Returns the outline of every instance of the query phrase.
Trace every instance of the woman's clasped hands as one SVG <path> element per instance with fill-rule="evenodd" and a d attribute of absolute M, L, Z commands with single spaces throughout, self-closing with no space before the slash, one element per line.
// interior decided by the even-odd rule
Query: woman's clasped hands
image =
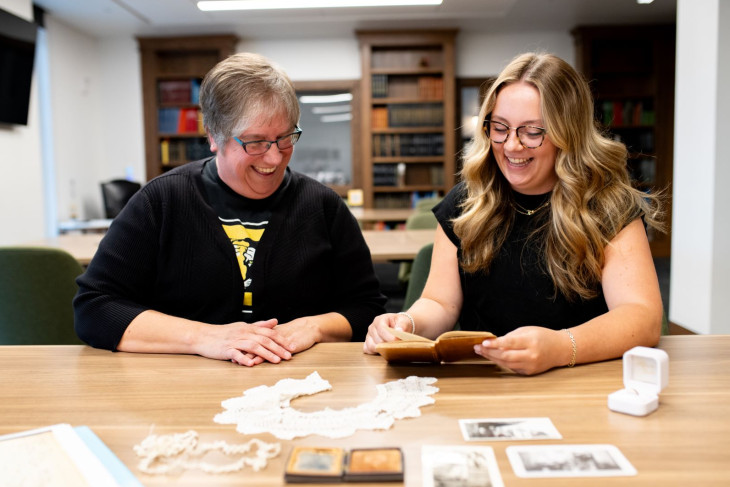
<path fill-rule="evenodd" d="M 239 322 L 221 326 L 212 326 L 208 328 L 207 338 L 201 340 L 200 355 L 215 359 L 226 360 L 242 365 L 249 366 L 257 365 L 265 361 L 275 363 L 290 359 L 292 355 L 309 348 L 316 342 L 315 329 L 306 325 L 306 320 L 300 319 L 278 326 L 277 318 L 251 323 Z"/>

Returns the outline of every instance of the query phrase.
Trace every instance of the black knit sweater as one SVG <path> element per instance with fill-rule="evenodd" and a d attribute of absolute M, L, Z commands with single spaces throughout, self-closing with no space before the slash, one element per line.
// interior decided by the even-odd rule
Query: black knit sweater
<path fill-rule="evenodd" d="M 257 285 L 257 301 L 252 315 L 242 316 L 241 307 L 244 285 L 233 247 L 217 216 L 206 200 L 202 171 L 209 159 L 187 164 L 152 180 L 133 197 L 113 223 L 85 273 L 78 278 L 79 290 L 74 300 L 76 332 L 82 340 L 95 347 L 115 350 L 129 323 L 144 310 L 153 310 L 179 317 L 214 324 L 224 324 L 241 321 L 253 322 L 273 318 L 285 323 L 299 317 L 335 312 L 343 314 L 353 329 L 352 341 L 362 341 L 373 318 L 384 311 L 385 297 L 380 293 L 369 251 L 355 219 L 337 194 L 312 179 L 291 171 L 291 182 L 272 208 L 268 227 L 257 247 L 256 264 L 249 270 Z"/>

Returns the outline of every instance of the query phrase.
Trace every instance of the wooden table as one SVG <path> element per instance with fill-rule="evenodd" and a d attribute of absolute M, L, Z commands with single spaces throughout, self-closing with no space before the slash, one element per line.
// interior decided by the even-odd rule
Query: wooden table
<path fill-rule="evenodd" d="M 374 262 L 393 261 L 403 261 L 412 260 L 420 249 L 425 245 L 434 241 L 435 233 L 434 229 L 426 230 L 391 230 L 387 231 L 369 230 L 363 230 L 362 233 L 371 252 L 371 256 Z"/>
<path fill-rule="evenodd" d="M 358 221 L 365 224 L 369 224 L 379 222 L 394 223 L 401 222 L 405 222 L 409 216 L 413 214 L 415 210 L 412 208 L 374 208 L 350 207 L 351 211 Z"/>
<path fill-rule="evenodd" d="M 94 219 L 92 220 L 71 220 L 59 222 L 59 233 L 78 232 L 106 232 L 111 224 L 113 219 Z"/>
<path fill-rule="evenodd" d="M 25 246 L 50 247 L 64 250 L 76 258 L 79 263 L 83 266 L 87 266 L 97 251 L 99 244 L 105 233 L 70 233 L 59 235 L 59 236 L 26 243 Z"/>
<path fill-rule="evenodd" d="M 403 449 L 406 461 L 405 486 L 421 486 L 420 446 L 427 444 L 464 445 L 457 420 L 463 418 L 548 416 L 563 436 L 563 440 L 488 442 L 469 442 L 493 447 L 505 486 L 649 486 L 730 485 L 730 351 L 730 336 L 663 336 L 660 345 L 670 356 L 669 386 L 661 393 L 659 410 L 643 418 L 612 412 L 606 406 L 608 394 L 622 388 L 622 361 L 618 360 L 554 370 L 532 378 L 505 374 L 489 363 L 406 366 L 388 366 L 381 357 L 362 354 L 360 343 L 320 344 L 280 365 L 265 364 L 251 368 L 195 356 L 115 353 L 79 346 L 0 346 L 0 435 L 63 422 L 89 426 L 137 476 L 144 485 L 223 486 L 253 485 L 262 487 L 283 485 L 284 462 L 293 445 L 358 447 L 397 446 Z M 223 440 L 240 444 L 252 438 L 237 433 L 234 426 L 214 424 L 213 417 L 222 410 L 221 402 L 257 385 L 272 385 L 282 378 L 303 378 L 315 370 L 332 384 L 334 390 L 293 400 L 292 406 L 304 411 L 349 407 L 372 400 L 376 385 L 413 375 L 437 377 L 435 404 L 421 408 L 422 417 L 400 420 L 388 431 L 359 431 L 352 436 L 335 440 L 315 435 L 282 443 L 282 453 L 261 472 L 246 471 L 225 475 L 208 475 L 195 470 L 168 476 L 150 476 L 139 472 L 133 446 L 146 437 L 153 425 L 157 434 L 182 433 L 193 428 L 203 441 Z M 507 445 L 608 443 L 616 445 L 639 472 L 635 477 L 528 480 L 515 477 L 505 453 Z M 279 441 L 270 434 L 254 435 L 267 442 Z"/>
<path fill-rule="evenodd" d="M 396 230 L 386 231 L 364 230 L 363 235 L 370 250 L 374 262 L 412 260 L 423 245 L 433 242 L 435 230 Z M 70 233 L 47 239 L 30 242 L 24 245 L 31 246 L 52 247 L 62 249 L 70 253 L 83 265 L 88 265 L 95 253 L 104 234 L 92 233 Z"/>

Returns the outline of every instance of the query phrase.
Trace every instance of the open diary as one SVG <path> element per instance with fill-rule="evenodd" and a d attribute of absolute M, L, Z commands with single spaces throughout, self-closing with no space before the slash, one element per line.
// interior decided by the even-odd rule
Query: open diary
<path fill-rule="evenodd" d="M 434 340 L 392 328 L 391 333 L 400 339 L 397 341 L 379 343 L 375 350 L 389 362 L 428 362 L 432 363 L 449 362 L 454 362 L 467 359 L 477 359 L 480 357 L 474 353 L 474 345 L 482 343 L 485 339 L 497 337 L 489 332 L 453 330 L 442 334 Z"/>

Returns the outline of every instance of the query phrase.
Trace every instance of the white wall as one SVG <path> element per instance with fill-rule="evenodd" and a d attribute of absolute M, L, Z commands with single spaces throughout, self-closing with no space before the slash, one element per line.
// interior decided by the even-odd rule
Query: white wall
<path fill-rule="evenodd" d="M 101 135 L 113 120 L 111 116 L 102 117 L 101 104 L 103 87 L 101 80 L 99 42 L 71 28 L 49 16 L 46 20 L 49 50 L 49 73 L 50 77 L 54 156 L 56 168 L 56 189 L 58 201 L 58 220 L 65 220 L 73 216 L 81 218 L 99 217 L 99 213 L 94 211 L 100 204 L 98 195 L 99 167 L 103 160 Z"/>
<path fill-rule="evenodd" d="M 50 72 L 52 92 L 53 138 L 58 204 L 58 220 L 68 220 L 73 214 L 82 219 L 103 217 L 100 182 L 111 179 L 129 177 L 139 180 L 144 180 L 144 156 L 142 103 L 140 65 L 136 41 L 132 38 L 96 40 L 50 17 L 46 21 L 49 43 Z"/>
<path fill-rule="evenodd" d="M 552 31 L 536 32 L 522 31 L 518 32 L 490 35 L 491 34 L 460 33 L 457 38 L 457 46 L 456 67 L 457 77 L 468 78 L 473 77 L 496 76 L 501 70 L 512 58 L 521 53 L 531 51 L 549 52 L 558 56 L 574 66 L 575 55 L 572 36 L 566 31 Z"/>
<path fill-rule="evenodd" d="M 312 39 L 277 41 L 267 40 L 263 41 L 243 40 L 237 46 L 239 51 L 257 52 L 280 64 L 294 81 L 357 79 L 361 78 L 360 54 L 356 37 L 354 33 L 352 37 L 322 40 Z M 575 56 L 572 37 L 568 31 L 546 31 L 544 32 L 522 32 L 510 34 L 496 34 L 458 33 L 456 41 L 456 77 L 482 77 L 496 75 L 517 54 L 528 51 L 542 51 L 554 53 L 573 65 Z"/>
<path fill-rule="evenodd" d="M 122 179 L 127 178 L 143 182 L 145 178 L 145 159 L 141 72 L 140 58 L 136 40 L 132 38 L 104 39 L 99 45 L 100 63 L 100 83 L 103 88 L 103 95 L 101 99 L 101 106 L 103 123 L 101 136 L 102 156 L 98 164 L 100 180 Z"/>
<path fill-rule="evenodd" d="M 730 219 L 727 213 L 730 202 L 730 194 L 727 190 L 730 179 L 728 165 L 726 133 L 730 126 L 727 116 L 730 100 L 725 94 L 730 78 L 730 37 L 730 4 L 717 0 L 700 1 L 679 0 L 677 6 L 677 45 L 676 68 L 672 245 L 669 320 L 698 333 L 730 333 L 730 253 Z"/>
<path fill-rule="evenodd" d="M 716 125 L 715 173 L 714 186 L 715 199 L 714 204 L 714 233 L 712 290 L 713 304 L 710 319 L 710 333 L 730 333 L 730 269 L 730 217 L 727 212 L 730 207 L 730 192 L 727 188 L 730 184 L 730 157 L 728 157 L 727 136 L 730 131 L 730 120 L 727 115 L 730 111 L 730 97 L 727 93 L 727 88 L 730 84 L 730 4 L 726 1 L 719 1 L 717 14 L 718 22 L 718 50 L 715 62 L 718 68 L 717 75 L 717 95 L 715 115 Z"/>
<path fill-rule="evenodd" d="M 278 41 L 272 40 L 260 41 L 242 40 L 237 46 L 238 51 L 247 52 L 255 52 L 267 57 L 281 66 L 293 81 L 332 80 L 348 80 L 360 78 L 360 58 L 357 41 L 353 34 L 352 38 L 330 39 L 322 40 L 310 39 Z"/>
<path fill-rule="evenodd" d="M 37 83 L 34 76 L 31 92 L 28 126 L 10 125 L 0 125 L 0 201 L 0 245 L 11 245 L 26 241 L 36 240 L 44 237 L 45 215 L 44 210 L 42 169 L 40 147 L 40 125 Z M 0 0 L 0 7 L 22 18 L 32 21 L 32 5 L 30 0 Z"/>

